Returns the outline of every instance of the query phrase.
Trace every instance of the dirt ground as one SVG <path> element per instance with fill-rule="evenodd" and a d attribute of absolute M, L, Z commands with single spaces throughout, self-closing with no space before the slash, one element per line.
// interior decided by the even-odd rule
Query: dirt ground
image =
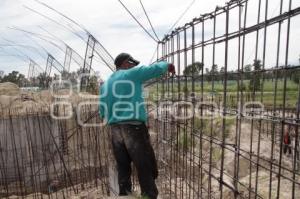
<path fill-rule="evenodd" d="M 259 134 L 258 130 L 254 128 L 252 138 L 252 154 L 258 154 L 258 144 L 260 147 L 259 152 L 259 156 L 263 159 L 259 159 L 259 164 L 264 167 L 258 167 L 257 183 L 257 192 L 261 197 L 265 198 L 269 198 L 270 180 L 270 171 L 264 168 L 270 168 L 270 163 L 264 160 L 271 160 L 271 138 L 264 133 L 261 133 L 261 136 L 259 140 L 258 134 Z M 250 166 L 252 170 L 251 181 L 251 186 L 254 192 L 255 186 L 257 165 L 255 164 L 250 165 L 250 163 L 246 158 L 240 158 L 239 171 L 239 181 L 248 187 L 250 180 Z M 241 137 L 240 144 L 241 148 L 245 151 L 250 152 L 251 144 L 250 145 L 251 135 L 251 123 L 242 123 L 241 130 Z M 293 185 L 291 181 L 281 177 L 280 187 L 279 198 L 287 199 L 292 198 L 292 187 Z M 233 176 L 234 170 L 234 153 L 227 152 L 225 155 L 225 168 L 228 173 Z M 275 198 L 277 194 L 278 176 L 275 174 L 279 171 L 273 165 L 273 173 L 271 181 L 272 183 L 272 187 L 271 196 Z M 289 157 L 283 154 L 281 164 L 286 168 L 293 170 L 292 160 L 292 156 Z M 273 161 L 278 163 L 280 151 L 280 146 L 276 143 L 274 147 L 274 152 Z M 296 198 L 300 198 L 300 186 L 295 184 L 295 194 Z M 240 186 L 240 189 L 246 198 L 249 196 L 249 191 L 245 189 L 245 187 Z M 282 175 L 283 175 L 292 179 L 292 173 L 282 169 Z M 234 135 L 236 134 L 231 134 L 229 141 L 233 142 L 235 138 Z M 249 154 L 241 152 L 245 157 L 250 158 Z M 252 156 L 252 161 L 257 161 L 257 156 Z M 300 182 L 300 178 L 299 177 L 295 179 L 298 182 Z M 259 145 L 258 139 L 261 143 Z M 254 195 L 253 191 L 251 194 Z"/>

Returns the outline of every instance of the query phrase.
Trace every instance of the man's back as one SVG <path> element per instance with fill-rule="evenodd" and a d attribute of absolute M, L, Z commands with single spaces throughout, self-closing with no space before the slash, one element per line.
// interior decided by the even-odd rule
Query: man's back
<path fill-rule="evenodd" d="M 130 69 L 124 70 L 119 70 L 112 74 L 106 82 L 101 86 L 100 93 L 100 115 L 106 119 L 108 124 L 112 124 L 127 121 L 139 121 L 146 122 L 147 118 L 147 114 L 145 109 L 143 96 L 142 91 L 142 84 L 146 81 L 153 78 L 158 77 L 165 73 L 167 71 L 168 63 L 166 62 L 161 62 L 148 66 L 135 67 Z"/>

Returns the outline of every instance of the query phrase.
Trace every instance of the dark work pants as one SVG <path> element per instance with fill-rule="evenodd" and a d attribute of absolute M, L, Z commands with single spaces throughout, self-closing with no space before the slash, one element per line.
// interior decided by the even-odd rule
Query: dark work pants
<path fill-rule="evenodd" d="M 131 174 L 131 161 L 136 166 L 137 172 L 142 195 L 147 196 L 151 199 L 157 199 L 158 191 L 155 182 L 158 174 L 156 161 L 153 149 L 150 142 L 150 138 L 147 127 L 143 124 L 138 125 L 126 124 L 115 124 L 111 125 L 112 145 L 114 154 L 117 164 L 119 187 L 119 195 L 126 195 L 132 191 Z"/>

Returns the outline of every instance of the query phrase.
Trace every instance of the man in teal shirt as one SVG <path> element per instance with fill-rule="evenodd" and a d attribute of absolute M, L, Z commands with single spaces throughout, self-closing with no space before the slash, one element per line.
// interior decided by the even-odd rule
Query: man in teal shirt
<path fill-rule="evenodd" d="M 150 142 L 148 130 L 145 124 L 147 120 L 147 114 L 145 109 L 142 91 L 144 82 L 153 78 L 160 77 L 168 72 L 175 74 L 175 66 L 166 62 L 160 62 L 147 66 L 142 66 L 138 67 L 139 62 L 126 53 L 121 53 L 116 57 L 115 62 L 117 71 L 112 74 L 103 84 L 100 89 L 100 116 L 105 119 L 107 123 L 111 128 L 113 152 L 117 163 L 119 190 L 119 195 L 127 195 L 132 192 L 131 173 L 131 163 L 132 161 L 137 170 L 142 195 L 152 199 L 156 199 L 158 194 L 157 188 L 155 184 L 155 180 L 158 175 L 157 166 L 153 149 Z"/>

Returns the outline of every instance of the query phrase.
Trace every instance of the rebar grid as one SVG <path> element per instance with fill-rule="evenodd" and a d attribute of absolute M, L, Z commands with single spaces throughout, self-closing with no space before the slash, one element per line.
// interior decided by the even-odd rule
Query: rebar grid
<path fill-rule="evenodd" d="M 266 0 L 253 1 L 245 0 L 229 1 L 224 7 L 218 7 L 212 12 L 199 17 L 166 35 L 159 45 L 158 60 L 165 60 L 177 66 L 177 75 L 170 77 L 162 78 L 152 82 L 147 85 L 150 102 L 155 102 L 156 109 L 149 108 L 152 129 L 157 136 L 155 144 L 158 160 L 160 164 L 160 184 L 162 198 L 300 198 L 300 177 L 299 129 L 299 106 L 300 96 L 299 77 L 299 63 L 293 64 L 298 58 L 289 56 L 290 43 L 298 41 L 290 37 L 292 28 L 291 19 L 299 20 L 300 7 L 292 7 L 292 0 L 279 0 L 279 10 L 270 10 L 270 1 Z M 290 133 L 292 154 L 284 153 L 286 147 L 284 143 L 286 130 Z M 270 37 L 277 38 L 274 42 L 270 42 Z M 276 56 L 270 55 L 269 51 L 276 52 Z M 253 58 L 250 64 L 248 56 Z M 249 71 L 249 64 L 253 69 Z"/>
<path fill-rule="evenodd" d="M 270 0 L 234 0 L 221 7 L 217 7 L 213 12 L 205 14 L 182 27 L 176 29 L 159 43 L 158 60 L 166 60 L 176 65 L 177 75 L 150 82 L 147 86 L 149 102 L 153 102 L 149 107 L 151 133 L 154 147 L 159 165 L 159 178 L 157 182 L 161 198 L 300 198 L 299 112 L 300 91 L 299 82 L 299 65 L 291 64 L 293 58 L 289 56 L 289 45 L 298 42 L 291 36 L 291 19 L 299 19 L 300 7 L 292 7 L 292 0 L 279 0 L 279 13 L 271 17 Z M 78 124 L 78 117 L 90 123 L 99 123 L 99 119 L 94 112 L 97 108 L 88 105 L 79 113 L 73 109 L 74 116 L 66 120 L 55 120 L 51 118 L 48 110 L 30 110 L 22 111 L 2 108 L 0 122 L 0 197 L 8 197 L 12 195 L 18 195 L 23 198 L 30 194 L 33 198 L 70 198 L 73 194 L 92 188 L 97 188 L 103 196 L 114 190 L 110 187 L 108 169 L 111 164 L 109 150 L 109 136 L 105 127 L 84 127 Z M 100 47 L 90 35 L 83 69 L 90 70 L 94 53 Z M 291 155 L 285 154 L 284 135 L 286 131 L 291 132 Z M 57 114 L 66 115 L 68 107 L 63 106 L 56 109 Z M 52 66 L 51 62 L 45 71 L 50 74 Z M 268 52 L 275 48 L 275 55 L 271 56 Z M 276 39 L 275 43 L 267 40 L 271 37 Z M 253 58 L 254 63 L 250 62 L 248 57 Z M 106 63 L 108 56 L 101 60 Z M 249 65 L 255 68 L 249 71 Z M 298 78 L 298 82 L 291 81 Z"/>
<path fill-rule="evenodd" d="M 49 111 L 28 109 L 25 113 L 18 110 L 10 109 L 8 113 L 7 109 L 0 120 L 0 180 L 0 198 L 9 198 L 10 196 L 17 195 L 21 198 L 69 198 L 87 190 L 96 190 L 98 195 L 108 195 L 112 191 L 109 187 L 108 177 L 109 155 L 108 135 L 104 127 L 85 127 L 78 125 L 78 116 L 74 108 L 74 114 L 72 118 L 65 120 L 55 120 L 50 116 Z M 80 115 L 81 119 L 90 123 L 99 123 L 99 119 L 95 113 L 95 107 L 88 105 L 81 109 Z M 58 106 L 55 111 L 57 115 L 63 116 L 68 114 L 68 106 Z"/>

